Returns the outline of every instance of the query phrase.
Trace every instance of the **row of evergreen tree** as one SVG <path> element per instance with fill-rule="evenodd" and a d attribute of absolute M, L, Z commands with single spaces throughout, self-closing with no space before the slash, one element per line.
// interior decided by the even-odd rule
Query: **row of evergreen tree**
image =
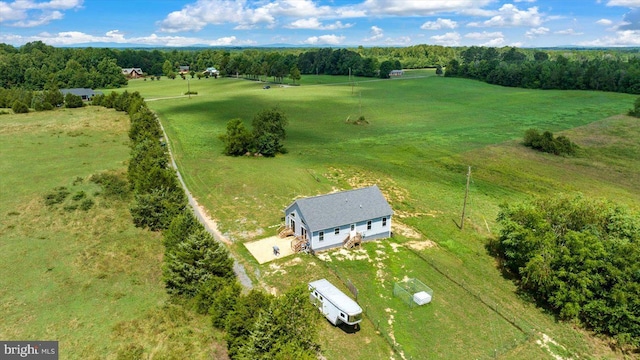
<path fill-rule="evenodd" d="M 484 47 L 472 47 L 460 53 L 460 59 L 451 59 L 446 68 L 445 76 L 470 78 L 504 86 L 540 89 L 582 90 L 592 90 L 640 94 L 640 57 L 632 56 L 625 60 L 611 56 L 605 56 L 595 58 L 575 57 L 571 59 L 560 54 L 552 59 L 545 51 L 536 51 L 532 58 L 515 48 L 511 48 L 507 51 L 499 52 L 496 48 Z"/>
<path fill-rule="evenodd" d="M 93 104 L 128 112 L 131 122 L 129 133 L 131 152 L 127 176 L 134 198 L 130 209 L 134 225 L 154 231 L 162 231 L 165 250 L 163 265 L 163 277 L 172 301 L 211 317 L 212 325 L 225 331 L 229 355 L 233 359 L 316 359 L 319 351 L 316 322 L 320 316 L 310 303 L 304 286 L 294 287 L 280 297 L 269 295 L 260 290 L 252 290 L 244 295 L 233 270 L 233 262 L 227 249 L 212 237 L 198 221 L 189 207 L 176 173 L 170 165 L 170 158 L 164 141 L 162 129 L 155 115 L 148 107 L 138 92 L 130 93 L 126 91 L 120 94 L 113 92 L 106 96 L 100 95 L 94 98 Z"/>

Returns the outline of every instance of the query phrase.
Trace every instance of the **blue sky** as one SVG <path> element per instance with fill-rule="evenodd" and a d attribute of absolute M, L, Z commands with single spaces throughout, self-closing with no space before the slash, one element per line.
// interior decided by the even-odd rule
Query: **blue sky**
<path fill-rule="evenodd" d="M 322 46 L 406 46 L 420 44 L 455 46 L 494 46 L 545 47 L 571 45 L 594 46 L 640 46 L 640 0 L 341 0 L 44 0 L 0 1 L 0 42 L 18 46 L 37 40 L 56 46 L 119 44 L 123 46 L 151 45 L 156 46 L 255 46 L 275 44 Z"/>

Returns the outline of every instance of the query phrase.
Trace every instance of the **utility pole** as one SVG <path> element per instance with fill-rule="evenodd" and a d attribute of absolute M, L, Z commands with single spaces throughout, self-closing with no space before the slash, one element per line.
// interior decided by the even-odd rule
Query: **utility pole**
<path fill-rule="evenodd" d="M 460 230 L 463 230 L 464 226 L 465 211 L 466 209 L 467 200 L 469 188 L 470 179 L 471 171 L 471 166 L 468 166 L 468 170 L 466 186 L 465 195 L 464 200 L 462 213 L 460 226 Z"/>
<path fill-rule="evenodd" d="M 190 84 L 189 80 L 187 77 L 188 85 L 188 93 L 189 99 L 191 99 Z"/>

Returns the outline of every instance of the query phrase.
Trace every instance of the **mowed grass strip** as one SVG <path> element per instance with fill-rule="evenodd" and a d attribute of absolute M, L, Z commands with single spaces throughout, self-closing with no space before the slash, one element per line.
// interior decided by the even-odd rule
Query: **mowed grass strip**
<path fill-rule="evenodd" d="M 224 358 L 226 352 L 224 342 L 217 339 L 207 319 L 165 304 L 167 300 L 161 275 L 163 249 L 160 234 L 134 228 L 128 209 L 128 199 L 105 196 L 103 188 L 90 180 L 93 175 L 107 173 L 126 179 L 126 162 L 129 153 L 127 133 L 129 121 L 126 114 L 96 107 L 86 107 L 81 109 L 51 111 L 18 115 L 4 115 L 0 117 L 0 172 L 0 278 L 0 312 L 2 319 L 0 340 L 59 340 L 61 359 L 113 359 L 121 356 L 134 358 L 154 354 L 159 357 L 186 356 L 190 358 Z M 46 194 L 68 194 L 51 201 L 50 205 L 45 204 Z"/>

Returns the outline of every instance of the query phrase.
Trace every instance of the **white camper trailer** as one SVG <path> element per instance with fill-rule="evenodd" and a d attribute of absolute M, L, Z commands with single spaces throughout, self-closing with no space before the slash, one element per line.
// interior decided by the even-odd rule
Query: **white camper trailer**
<path fill-rule="evenodd" d="M 333 325 L 337 325 L 343 323 L 350 325 L 356 325 L 362 321 L 362 308 L 353 300 L 325 279 L 320 279 L 309 283 L 310 297 L 311 301 L 319 310 Z"/>

